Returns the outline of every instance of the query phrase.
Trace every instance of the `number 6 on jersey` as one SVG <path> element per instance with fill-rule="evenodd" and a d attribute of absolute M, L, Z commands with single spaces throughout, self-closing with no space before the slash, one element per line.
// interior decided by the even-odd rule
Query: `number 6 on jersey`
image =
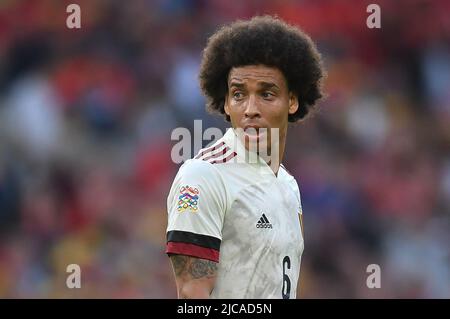
<path fill-rule="evenodd" d="M 285 256 L 283 259 L 283 279 L 282 294 L 282 298 L 285 299 L 290 299 L 291 282 L 290 281 L 289 277 L 286 273 L 286 268 L 290 270 L 291 264 L 289 256 Z"/>

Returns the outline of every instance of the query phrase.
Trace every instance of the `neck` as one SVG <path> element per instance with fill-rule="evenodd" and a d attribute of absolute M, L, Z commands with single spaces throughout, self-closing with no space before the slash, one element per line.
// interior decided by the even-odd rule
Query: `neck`
<path fill-rule="evenodd" d="M 285 132 L 280 132 L 280 134 L 278 140 L 273 144 L 271 144 L 269 151 L 270 152 L 270 156 L 266 154 L 262 154 L 258 153 L 262 160 L 264 160 L 274 173 L 276 176 L 279 170 L 280 162 L 281 164 L 284 157 L 285 146 L 286 140 L 286 132 L 284 131 Z M 277 147 L 278 148 L 278 152 L 274 151 Z"/>
<path fill-rule="evenodd" d="M 270 136 L 269 141 L 266 142 L 270 144 L 270 146 L 266 144 L 269 149 L 265 150 L 265 152 L 259 152 L 256 147 L 251 147 L 252 151 L 249 150 L 249 143 L 244 136 L 242 130 L 236 130 L 234 127 L 233 129 L 238 139 L 241 144 L 248 153 L 256 151 L 256 155 L 258 155 L 259 159 L 265 161 L 271 169 L 276 176 L 279 169 L 280 163 L 282 163 L 284 156 L 287 129 L 282 130 L 278 131 L 278 136 L 272 136 L 275 140 L 273 144 L 271 143 L 272 135 Z M 270 152 L 270 156 L 266 155 Z"/>
<path fill-rule="evenodd" d="M 284 157 L 285 143 L 285 138 L 280 138 L 279 147 L 279 151 L 278 156 L 272 156 L 262 157 L 263 161 L 264 160 L 274 173 L 277 176 L 280 164 L 282 161 Z"/>

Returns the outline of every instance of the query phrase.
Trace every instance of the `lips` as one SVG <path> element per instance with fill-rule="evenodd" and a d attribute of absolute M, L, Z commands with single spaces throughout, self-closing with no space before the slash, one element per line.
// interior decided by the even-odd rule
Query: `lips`
<path fill-rule="evenodd" d="M 248 125 L 244 127 L 244 132 L 248 135 L 259 135 L 260 130 L 260 126 L 256 125 Z"/>
<path fill-rule="evenodd" d="M 248 142 L 260 142 L 262 138 L 264 140 L 267 133 L 267 128 L 263 127 L 260 126 L 255 124 L 256 125 L 247 125 L 243 127 L 244 135 L 245 137 Z"/>

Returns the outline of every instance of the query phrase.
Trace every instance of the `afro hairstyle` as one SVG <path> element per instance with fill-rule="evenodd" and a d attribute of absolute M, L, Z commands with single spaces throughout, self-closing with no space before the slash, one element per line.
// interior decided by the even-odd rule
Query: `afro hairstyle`
<path fill-rule="evenodd" d="M 199 76 L 201 89 L 207 100 L 207 111 L 225 114 L 224 105 L 228 87 L 227 81 L 230 70 L 234 67 L 253 65 L 264 65 L 278 68 L 286 78 L 289 91 L 294 93 L 298 97 L 299 107 L 295 113 L 289 115 L 288 122 L 295 122 L 304 118 L 315 106 L 317 101 L 323 96 L 321 83 L 325 73 L 320 54 L 309 36 L 297 27 L 289 25 L 277 17 L 267 16 L 258 16 L 246 21 L 239 20 L 221 28 L 209 38 L 203 53 Z M 226 114 L 226 120 L 230 122 L 230 118 Z"/>

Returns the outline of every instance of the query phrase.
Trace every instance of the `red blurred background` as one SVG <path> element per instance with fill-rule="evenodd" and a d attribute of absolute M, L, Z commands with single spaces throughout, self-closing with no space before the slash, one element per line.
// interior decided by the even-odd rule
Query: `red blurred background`
<path fill-rule="evenodd" d="M 0 298 L 175 298 L 176 294 L 171 267 L 165 253 L 166 197 L 178 166 L 170 160 L 170 151 L 175 142 L 170 140 L 170 132 L 177 127 L 192 128 L 194 119 L 203 119 L 203 129 L 213 126 L 224 130 L 228 125 L 220 118 L 207 115 L 197 82 L 201 52 L 208 38 L 221 24 L 259 14 L 276 14 L 309 33 L 322 53 L 328 73 L 324 88 L 328 96 L 321 104 L 319 112 L 305 122 L 292 126 L 289 136 L 285 164 L 299 181 L 304 212 L 305 240 L 299 297 L 311 298 L 450 298 L 450 34 L 450 1 L 375 1 L 381 8 L 381 29 L 369 29 L 366 25 L 368 1 L 299 1 L 159 0 L 29 1 L 8 0 L 0 2 Z M 66 288 L 66 266 L 73 263 L 80 264 L 82 271 L 82 289 Z M 77 2 L 81 9 L 81 29 L 67 29 L 66 5 Z M 366 266 L 377 263 L 381 268 L 381 289 L 368 289 Z"/>

